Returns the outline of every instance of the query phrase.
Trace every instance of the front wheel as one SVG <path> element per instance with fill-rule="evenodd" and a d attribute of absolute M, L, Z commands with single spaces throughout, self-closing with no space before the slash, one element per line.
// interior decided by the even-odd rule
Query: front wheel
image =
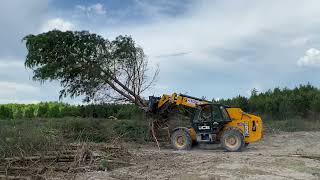
<path fill-rule="evenodd" d="M 183 129 L 179 129 L 175 131 L 174 131 L 171 137 L 171 141 L 172 145 L 175 150 L 187 150 L 191 149 L 192 144 L 192 140 L 190 136 L 189 132 Z"/>
<path fill-rule="evenodd" d="M 241 151 L 244 146 L 245 146 L 244 137 L 242 133 L 239 130 L 235 129 L 229 129 L 224 132 L 221 138 L 221 144 L 224 149 L 231 152 L 236 152 Z"/>

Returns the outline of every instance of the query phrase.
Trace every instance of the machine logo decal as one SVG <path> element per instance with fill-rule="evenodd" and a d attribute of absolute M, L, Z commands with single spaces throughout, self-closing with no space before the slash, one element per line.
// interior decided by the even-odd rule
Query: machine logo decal
<path fill-rule="evenodd" d="M 188 98 L 187 101 L 188 104 L 194 104 L 192 105 L 200 104 L 200 101 L 194 99 Z"/>
<path fill-rule="evenodd" d="M 243 123 L 238 123 L 238 126 L 243 126 L 244 136 L 248 137 L 249 135 L 249 127 L 247 122 Z"/>
<path fill-rule="evenodd" d="M 198 126 L 198 129 L 201 130 L 210 130 L 210 126 Z"/>

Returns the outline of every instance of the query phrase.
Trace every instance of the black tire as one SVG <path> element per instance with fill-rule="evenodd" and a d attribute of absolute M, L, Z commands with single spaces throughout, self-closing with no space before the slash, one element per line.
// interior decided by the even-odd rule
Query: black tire
<path fill-rule="evenodd" d="M 222 146 L 226 151 L 233 152 L 238 152 L 242 150 L 245 145 L 244 138 L 243 134 L 238 130 L 236 129 L 227 129 L 223 134 L 220 141 Z"/>
<path fill-rule="evenodd" d="M 184 129 L 179 129 L 175 131 L 174 131 L 171 136 L 171 143 L 174 149 L 177 150 L 190 150 L 192 146 L 192 140 L 188 131 Z"/>

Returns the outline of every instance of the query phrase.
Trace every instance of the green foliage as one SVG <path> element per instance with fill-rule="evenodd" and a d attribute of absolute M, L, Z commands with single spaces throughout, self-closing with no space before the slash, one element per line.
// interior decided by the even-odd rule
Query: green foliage
<path fill-rule="evenodd" d="M 290 119 L 284 120 L 280 120 L 266 121 L 264 122 L 265 130 L 265 131 L 269 132 L 288 131 L 286 132 L 303 131 L 316 131 L 320 130 L 320 121 L 311 121 L 307 119 L 292 118 Z"/>
<path fill-rule="evenodd" d="M 72 117 L 95 118 L 108 118 L 111 116 L 115 117 L 119 119 L 132 119 L 135 115 L 139 113 L 139 109 L 135 105 L 131 104 L 116 104 L 82 105 L 71 105 L 62 103 L 54 102 L 45 102 L 47 103 L 31 104 L 6 104 L 0 105 L 0 119 L 10 119 L 33 118 L 53 118 Z"/>
<path fill-rule="evenodd" d="M 320 114 L 320 89 L 317 88 L 309 84 L 305 85 L 301 85 L 293 89 L 289 89 L 285 88 L 284 89 L 276 88 L 272 90 L 265 92 L 258 93 L 256 89 L 252 90 L 252 95 L 248 98 L 241 96 L 236 97 L 231 99 L 221 100 L 218 102 L 232 106 L 241 107 L 245 111 L 252 113 L 258 114 L 262 116 L 266 119 L 272 119 L 283 120 L 295 118 L 301 119 L 313 118 Z"/>
<path fill-rule="evenodd" d="M 41 151 L 46 149 L 52 146 L 53 142 L 55 141 L 56 135 L 54 132 L 49 133 L 45 126 L 41 126 L 41 121 L 35 120 L 30 121 L 22 120 L 10 120 L 12 121 L 4 120 L 0 120 L 0 158 L 10 156 L 16 156 L 27 155 L 25 154 Z"/>
<path fill-rule="evenodd" d="M 9 122 L 21 119 L 30 119 L 59 118 L 50 124 L 65 131 L 61 132 L 71 139 L 78 139 L 83 140 L 86 138 L 92 141 L 103 141 L 116 134 L 120 134 L 123 138 L 128 140 L 133 139 L 137 139 L 143 135 L 147 134 L 146 130 L 147 125 L 142 119 L 140 110 L 134 104 L 101 104 L 79 105 L 73 105 L 56 102 L 45 102 L 47 103 L 32 104 L 28 105 L 24 104 L 10 104 L 0 105 L 0 119 L 12 119 Z M 290 131 L 309 129 L 313 127 L 318 128 L 314 124 L 318 123 L 320 118 L 320 89 L 308 84 L 291 89 L 283 88 L 285 89 L 275 88 L 275 89 L 260 93 L 255 90 L 252 91 L 252 95 L 248 98 L 243 96 L 238 96 L 232 99 L 220 100 L 219 102 L 227 105 L 240 107 L 247 112 L 259 115 L 263 117 L 264 123 L 269 124 L 280 129 Z M 107 120 L 111 116 L 117 118 L 117 120 Z M 269 122 L 277 121 L 273 124 Z M 66 117 L 74 117 L 72 118 L 64 118 Z M 307 127 L 309 124 L 311 127 Z"/>
<path fill-rule="evenodd" d="M 88 102 L 92 101 L 107 100 L 110 96 L 114 101 L 117 97 L 115 92 L 123 98 L 134 103 L 139 103 L 134 99 L 138 99 L 142 103 L 144 102 L 135 95 L 139 95 L 149 86 L 145 72 L 147 71 L 147 60 L 142 48 L 136 45 L 133 39 L 129 36 L 118 36 L 112 41 L 106 39 L 99 35 L 85 31 L 68 31 L 64 32 L 57 30 L 51 31 L 36 35 L 28 35 L 23 39 L 26 44 L 27 51 L 28 53 L 26 57 L 25 66 L 33 70 L 33 80 L 42 82 L 56 80 L 60 82 L 62 89 L 60 92 L 60 98 L 68 96 L 73 97 L 84 96 L 84 101 Z M 49 111 L 53 112 L 57 111 L 56 107 L 49 107 Z M 47 116 L 53 116 L 47 113 Z"/>
<path fill-rule="evenodd" d="M 102 159 L 100 162 L 100 168 L 103 169 L 107 169 L 109 163 L 108 162 L 106 159 Z"/>
<path fill-rule="evenodd" d="M 139 142 L 144 141 L 147 139 L 148 131 L 148 125 L 146 120 L 117 120 L 119 121 L 114 127 L 115 132 L 121 136 L 124 140 L 131 141 L 137 141 Z"/>
<path fill-rule="evenodd" d="M 147 121 L 138 117 L 131 120 L 118 120 L 95 118 L 49 118 L 31 119 L 27 120 L 23 119 L 13 120 L 0 120 L 0 158 L 10 156 L 16 156 L 27 155 L 36 152 L 53 149 L 57 145 L 69 142 L 81 142 L 85 141 L 94 142 L 112 142 L 116 140 L 143 142 L 146 140 L 148 130 Z"/>
<path fill-rule="evenodd" d="M 103 81 L 104 77 L 101 76 L 102 71 L 101 67 L 110 67 L 111 65 L 110 42 L 102 37 L 85 31 L 73 32 L 72 31 L 62 32 L 58 30 L 55 30 L 37 35 L 29 35 L 24 38 L 28 52 L 25 63 L 26 67 L 33 69 L 34 73 L 33 79 L 38 81 L 55 80 L 60 80 L 63 89 L 60 94 L 62 96 L 71 95 L 71 97 L 78 96 L 84 94 L 91 98 L 92 94 Z"/>
<path fill-rule="evenodd" d="M 103 142 L 107 141 L 111 138 L 115 136 L 113 131 L 112 128 L 112 124 L 113 124 L 112 120 L 104 119 L 81 118 L 80 118 L 64 118 L 60 119 L 56 119 L 52 121 L 50 127 L 55 127 L 60 130 L 61 133 L 65 139 L 67 139 L 75 141 L 82 141 Z"/>
<path fill-rule="evenodd" d="M 311 100 L 311 104 L 310 107 L 311 105 L 311 110 L 314 112 L 318 112 L 319 114 L 320 110 L 320 94 L 318 94 Z"/>
<path fill-rule="evenodd" d="M 4 119 L 6 118 L 10 119 L 13 118 L 13 113 L 12 109 L 10 105 L 3 105 L 5 106 L 0 106 L 0 118 Z"/>

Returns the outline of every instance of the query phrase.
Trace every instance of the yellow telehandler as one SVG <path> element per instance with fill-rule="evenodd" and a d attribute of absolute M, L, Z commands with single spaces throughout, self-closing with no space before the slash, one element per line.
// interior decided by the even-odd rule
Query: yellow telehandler
<path fill-rule="evenodd" d="M 186 95 L 173 93 L 172 95 L 165 94 L 160 97 L 149 96 L 149 112 L 163 119 L 168 119 L 169 114 L 171 113 L 172 108 L 176 107 L 191 108 L 193 112 L 190 119 L 191 123 L 191 127 L 182 127 L 180 126 L 170 129 L 171 144 L 175 150 L 187 150 L 191 148 L 193 143 L 220 143 L 225 150 L 233 152 L 240 151 L 250 143 L 257 141 L 262 138 L 263 129 L 261 118 L 257 116 L 243 112 L 240 108 L 233 108 L 225 105 L 213 103 L 202 99 Z"/>

